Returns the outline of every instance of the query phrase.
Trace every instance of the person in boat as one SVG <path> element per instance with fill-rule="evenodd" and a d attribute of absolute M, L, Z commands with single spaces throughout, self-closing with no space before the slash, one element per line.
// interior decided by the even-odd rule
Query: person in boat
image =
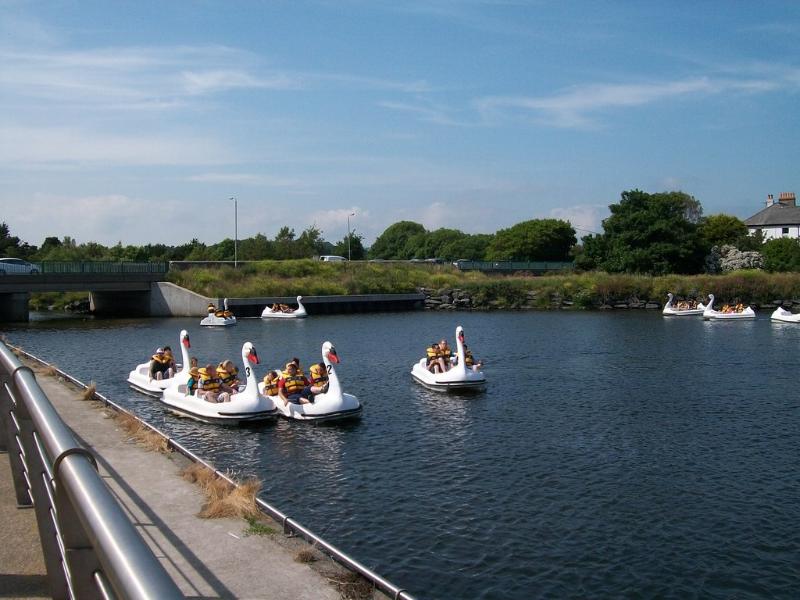
<path fill-rule="evenodd" d="M 463 346 L 464 348 L 465 366 L 472 369 L 474 371 L 478 371 L 483 365 L 482 361 L 475 361 L 471 351 L 465 343 Z"/>
<path fill-rule="evenodd" d="M 276 370 L 271 370 L 263 378 L 264 387 L 263 394 L 267 396 L 278 396 L 278 384 L 282 374 Z"/>
<path fill-rule="evenodd" d="M 744 307 L 742 303 L 738 303 L 736 306 L 735 311 L 737 313 L 741 313 L 744 311 Z"/>
<path fill-rule="evenodd" d="M 310 387 L 309 392 L 314 395 L 328 392 L 329 384 L 329 379 L 327 369 L 324 361 L 310 366 L 309 373 Z"/>
<path fill-rule="evenodd" d="M 208 314 L 210 315 L 214 315 L 217 311 L 216 307 L 213 303 L 209 303 L 207 309 Z"/>
<path fill-rule="evenodd" d="M 238 393 L 239 389 L 240 381 L 238 378 L 238 369 L 231 360 L 225 360 L 218 365 L 217 369 L 217 375 L 220 381 L 220 386 L 221 390 L 232 395 Z"/>
<path fill-rule="evenodd" d="M 168 362 L 169 369 L 171 370 L 173 374 L 177 371 L 177 367 L 174 355 L 172 350 L 170 346 L 163 346 L 164 355 Z"/>
<path fill-rule="evenodd" d="M 451 365 L 451 359 L 452 353 L 450 348 L 446 340 L 442 339 L 438 344 L 439 348 L 439 352 L 442 359 L 442 363 L 445 371 L 449 369 Z"/>
<path fill-rule="evenodd" d="M 207 364 L 206 367 L 199 369 L 198 389 L 197 396 L 207 402 L 215 403 L 230 402 L 230 394 L 221 390 L 221 385 L 215 367 L 211 364 Z"/>
<path fill-rule="evenodd" d="M 174 375 L 174 371 L 170 367 L 170 361 L 165 354 L 164 349 L 159 347 L 151 358 L 149 369 L 149 375 L 150 379 L 161 380 L 170 378 Z"/>
<path fill-rule="evenodd" d="M 444 365 L 444 361 L 442 358 L 441 351 L 437 342 L 433 342 L 430 347 L 425 350 L 425 354 L 428 361 L 426 365 L 431 373 L 443 373 L 447 370 Z"/>
<path fill-rule="evenodd" d="M 298 374 L 302 376 L 306 376 L 302 368 L 300 360 L 298 357 L 294 357 L 293 356 L 292 361 L 296 366 Z"/>
<path fill-rule="evenodd" d="M 198 387 L 198 383 L 200 376 L 200 369 L 196 365 L 189 368 L 189 378 L 186 385 L 186 395 L 190 396 L 194 396 L 196 394 Z"/>
<path fill-rule="evenodd" d="M 311 403 L 307 396 L 311 393 L 306 389 L 310 389 L 310 383 L 306 377 L 298 372 L 297 365 L 292 361 L 286 364 L 286 369 L 283 373 L 278 383 L 278 395 L 286 406 L 290 402 L 301 404 L 306 404 Z"/>

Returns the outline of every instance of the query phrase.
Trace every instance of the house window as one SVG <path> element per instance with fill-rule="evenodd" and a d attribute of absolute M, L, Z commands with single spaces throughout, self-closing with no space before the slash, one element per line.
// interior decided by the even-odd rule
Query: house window
<path fill-rule="evenodd" d="M 783 227 L 782 230 L 782 234 L 785 236 L 789 234 L 789 228 L 787 227 Z"/>

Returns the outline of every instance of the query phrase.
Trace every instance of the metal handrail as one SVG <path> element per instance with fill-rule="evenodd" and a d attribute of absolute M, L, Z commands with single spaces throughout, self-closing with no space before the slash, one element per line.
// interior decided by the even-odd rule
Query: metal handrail
<path fill-rule="evenodd" d="M 117 599 L 156 600 L 184 597 L 127 517 L 97 472 L 95 462 L 89 451 L 80 446 L 38 384 L 31 369 L 23 365 L 4 343 L 0 343 L 0 407 L 2 411 L 2 445 L 8 448 L 18 503 L 26 506 L 32 502 L 35 509 L 52 596 L 58 600 L 70 598 L 106 599 L 110 589 Z M 22 450 L 16 454 L 9 443 L 13 437 Z"/>
<path fill-rule="evenodd" d="M 351 557 L 275 507 L 260 498 L 256 498 L 256 504 L 262 512 L 282 524 L 285 533 L 294 533 L 322 550 L 330 557 L 351 570 L 359 574 L 369 581 L 379 590 L 389 595 L 394 600 L 416 600 L 414 596 L 400 587 L 392 583 Z M 95 399 L 102 402 L 107 407 L 133 418 L 151 431 L 165 439 L 168 447 L 195 463 L 200 464 L 215 473 L 216 476 L 237 487 L 239 483 L 224 472 L 217 469 L 211 464 L 159 429 L 95 390 L 93 394 Z M 63 378 L 79 388 L 88 389 L 88 385 L 67 373 L 51 365 L 42 359 L 19 348 L 15 350 L 30 359 L 55 370 Z"/>

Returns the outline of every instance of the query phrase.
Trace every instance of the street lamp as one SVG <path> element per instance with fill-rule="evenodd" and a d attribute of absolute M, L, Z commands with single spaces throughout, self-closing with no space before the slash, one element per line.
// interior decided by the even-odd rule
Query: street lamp
<path fill-rule="evenodd" d="M 234 266 L 236 270 L 238 263 L 238 203 L 236 197 L 231 197 L 230 200 L 233 200 L 234 204 L 235 220 L 235 228 L 234 251 Z"/>
<path fill-rule="evenodd" d="M 351 259 L 351 245 L 350 222 L 350 217 L 355 215 L 354 211 L 353 213 L 349 213 L 347 219 L 347 226 L 348 254 L 348 261 L 352 260 Z"/>

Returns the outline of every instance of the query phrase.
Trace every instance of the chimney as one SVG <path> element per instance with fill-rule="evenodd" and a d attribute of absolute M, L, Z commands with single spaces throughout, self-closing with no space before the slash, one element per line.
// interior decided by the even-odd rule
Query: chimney
<path fill-rule="evenodd" d="M 774 203 L 773 196 L 772 194 L 768 194 L 767 199 L 765 203 L 765 206 L 768 207 L 772 206 Z"/>
<path fill-rule="evenodd" d="M 781 205 L 789 207 L 796 207 L 796 197 L 794 192 L 783 192 L 779 194 L 779 199 L 778 201 Z"/>

